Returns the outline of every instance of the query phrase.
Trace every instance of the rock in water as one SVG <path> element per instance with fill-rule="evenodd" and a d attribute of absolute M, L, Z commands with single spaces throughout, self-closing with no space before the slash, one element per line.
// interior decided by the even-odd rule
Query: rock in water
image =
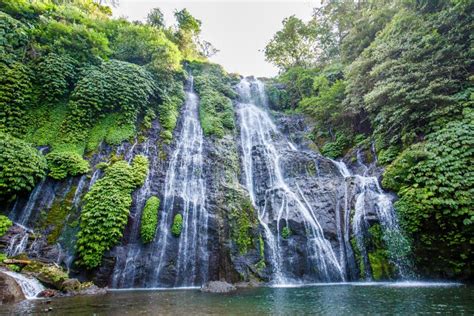
<path fill-rule="evenodd" d="M 201 287 L 201 291 L 203 292 L 214 293 L 228 293 L 236 290 L 235 286 L 226 282 L 220 281 L 210 281 Z"/>
<path fill-rule="evenodd" d="M 68 279 L 63 282 L 61 286 L 61 289 L 65 292 L 70 292 L 77 291 L 81 289 L 81 284 L 79 280 L 74 278 L 72 279 Z"/>
<path fill-rule="evenodd" d="M 0 272 L 0 304 L 14 303 L 26 299 L 20 286 L 14 278 L 4 273 Z"/>

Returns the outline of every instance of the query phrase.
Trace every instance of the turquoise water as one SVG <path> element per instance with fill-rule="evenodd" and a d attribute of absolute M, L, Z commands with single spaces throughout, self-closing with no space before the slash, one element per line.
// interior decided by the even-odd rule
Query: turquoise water
<path fill-rule="evenodd" d="M 0 314 L 42 313 L 46 309 L 52 308 L 47 314 L 54 315 L 154 315 L 202 315 L 206 314 L 223 315 L 295 315 L 308 314 L 331 315 L 390 314 L 474 314 L 474 286 L 439 283 L 401 283 L 359 283 L 314 285 L 301 287 L 241 289 L 231 294 L 214 294 L 202 293 L 198 290 L 150 290 L 112 291 L 103 296 L 73 297 L 31 300 L 12 305 L 0 306 Z"/>

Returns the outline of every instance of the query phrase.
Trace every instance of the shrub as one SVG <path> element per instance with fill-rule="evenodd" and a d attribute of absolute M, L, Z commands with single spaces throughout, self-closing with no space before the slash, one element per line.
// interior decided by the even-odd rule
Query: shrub
<path fill-rule="evenodd" d="M 342 156 L 344 154 L 344 150 L 347 149 L 350 144 L 350 140 L 341 132 L 337 132 L 339 133 L 336 133 L 335 141 L 326 143 L 321 149 L 321 153 L 324 155 L 334 159 L 335 158 Z"/>
<path fill-rule="evenodd" d="M 21 191 L 28 191 L 32 189 L 38 180 L 44 177 L 47 165 L 44 156 L 36 149 L 27 143 L 16 138 L 12 137 L 7 134 L 0 132 L 0 199 Z"/>
<path fill-rule="evenodd" d="M 178 214 L 175 215 L 172 226 L 171 230 L 173 235 L 176 237 L 179 237 L 181 233 L 183 225 L 183 219 L 182 215 L 178 213 Z"/>
<path fill-rule="evenodd" d="M 282 229 L 281 234 L 282 238 L 284 239 L 288 239 L 291 235 L 292 233 L 290 228 L 286 226 Z"/>
<path fill-rule="evenodd" d="M 8 230 L 12 225 L 13 224 L 11 220 L 7 217 L 3 215 L 0 215 L 0 237 L 2 237 Z"/>
<path fill-rule="evenodd" d="M 232 103 L 230 99 L 236 97 L 236 93 L 232 89 L 230 85 L 232 80 L 224 71 L 220 66 L 214 64 L 194 62 L 190 66 L 195 77 L 194 80 L 194 86 L 196 91 L 200 97 L 199 117 L 203 131 L 206 136 L 214 135 L 219 138 L 223 137 L 229 130 L 233 130 L 235 126 Z"/>
<path fill-rule="evenodd" d="M 59 180 L 63 179 L 69 176 L 74 176 L 86 173 L 90 170 L 89 166 L 89 162 L 83 159 L 81 155 L 73 152 L 53 152 L 46 155 L 49 171 L 50 169 L 49 176 L 54 179 Z"/>
<path fill-rule="evenodd" d="M 152 241 L 155 236 L 158 219 L 158 212 L 160 201 L 158 197 L 152 195 L 147 201 L 142 213 L 141 222 L 141 236 L 143 243 L 148 243 Z"/>
<path fill-rule="evenodd" d="M 465 271 L 469 271 L 472 254 L 470 241 L 473 233 L 474 209 L 472 194 L 474 187 L 474 169 L 473 164 L 474 128 L 471 111 L 465 110 L 466 120 L 447 123 L 446 127 L 428 136 L 425 143 L 412 146 L 405 150 L 386 170 L 384 174 L 383 185 L 396 191 L 400 198 L 394 205 L 400 215 L 403 228 L 410 234 L 414 240 L 416 259 L 423 269 L 443 275 L 460 275 Z"/>
<path fill-rule="evenodd" d="M 144 183 L 146 173 L 145 167 L 149 165 L 146 158 L 142 156 L 136 156 L 131 166 L 124 161 L 118 161 L 106 169 L 104 177 L 100 179 L 94 184 L 89 192 L 85 195 L 81 215 L 80 231 L 78 235 L 77 245 L 76 245 L 79 257 L 78 263 L 89 269 L 94 268 L 100 265 L 102 259 L 103 253 L 115 245 L 121 238 L 128 219 L 129 211 L 132 201 L 131 194 L 136 187 Z"/>

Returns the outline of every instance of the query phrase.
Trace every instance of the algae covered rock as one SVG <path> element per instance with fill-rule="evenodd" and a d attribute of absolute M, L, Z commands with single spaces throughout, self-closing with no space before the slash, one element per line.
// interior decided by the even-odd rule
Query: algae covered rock
<path fill-rule="evenodd" d="M 55 289 L 62 290 L 62 286 L 64 282 L 69 279 L 68 274 L 60 267 L 56 265 L 52 264 L 47 264 L 36 261 L 32 261 L 32 262 L 23 268 L 22 272 L 30 275 L 35 277 L 41 282 L 47 286 Z"/>

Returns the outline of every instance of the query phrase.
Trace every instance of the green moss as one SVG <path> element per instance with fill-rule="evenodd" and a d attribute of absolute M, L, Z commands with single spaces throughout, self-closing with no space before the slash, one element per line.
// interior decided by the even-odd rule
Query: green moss
<path fill-rule="evenodd" d="M 366 278 L 365 271 L 365 266 L 363 258 L 362 258 L 360 250 L 358 246 L 357 241 L 355 237 L 352 237 L 350 240 L 353 252 L 354 252 L 355 260 L 359 270 L 359 277 L 360 279 L 364 279 Z"/>
<path fill-rule="evenodd" d="M 178 213 L 178 214 L 175 215 L 171 229 L 172 234 L 176 237 L 179 237 L 181 233 L 183 226 L 183 219 L 182 215 Z"/>
<path fill-rule="evenodd" d="M 141 228 L 140 232 L 143 243 L 147 243 L 151 242 L 154 238 L 156 233 L 156 229 L 158 221 L 158 212 L 160 201 L 158 197 L 152 195 L 147 201 L 142 213 L 141 222 Z"/>
<path fill-rule="evenodd" d="M 385 250 L 378 250 L 374 252 L 370 252 L 368 253 L 371 269 L 373 279 L 377 281 L 379 280 L 388 279 L 392 275 L 393 271 L 392 267 L 388 260 Z"/>
<path fill-rule="evenodd" d="M 252 232 L 255 225 L 254 210 L 250 200 L 246 198 L 242 199 L 244 200 L 240 200 L 241 205 L 237 208 L 235 208 L 232 214 L 232 218 L 236 221 L 232 231 L 232 237 L 236 244 L 240 254 L 246 254 L 253 245 L 253 236 Z"/>
<path fill-rule="evenodd" d="M 264 249 L 264 242 L 263 238 L 261 234 L 259 234 L 259 239 L 258 237 L 259 243 L 259 251 L 260 259 L 255 266 L 257 270 L 261 271 L 262 270 L 266 268 L 265 258 Z"/>
<path fill-rule="evenodd" d="M 0 215 L 0 237 L 2 237 L 8 230 L 12 225 L 13 224 L 11 220 L 7 217 L 3 215 Z"/>
<path fill-rule="evenodd" d="M 395 270 L 393 265 L 390 261 L 390 255 L 388 250 L 387 245 L 384 239 L 384 233 L 380 224 L 374 224 L 368 229 L 369 235 L 369 239 L 367 242 L 368 255 L 373 279 L 376 280 L 388 279 L 392 278 Z"/>
<path fill-rule="evenodd" d="M 68 215 L 72 210 L 72 202 L 76 191 L 76 187 L 71 187 L 64 199 L 59 199 L 54 202 L 50 210 L 44 216 L 40 225 L 42 228 L 49 231 L 47 238 L 48 244 L 55 244 L 57 241 L 63 229 L 66 224 Z"/>

